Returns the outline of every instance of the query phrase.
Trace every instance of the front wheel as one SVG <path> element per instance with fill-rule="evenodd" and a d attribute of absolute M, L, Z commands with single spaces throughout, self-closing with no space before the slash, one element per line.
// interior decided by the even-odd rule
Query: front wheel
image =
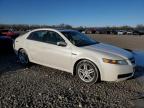
<path fill-rule="evenodd" d="M 79 79 L 84 82 L 88 84 L 92 84 L 99 81 L 100 80 L 100 76 L 99 71 L 95 64 L 92 62 L 88 60 L 83 60 L 79 62 L 76 67 L 76 72 Z"/>
<path fill-rule="evenodd" d="M 21 64 L 25 66 L 27 66 L 29 63 L 29 59 L 26 53 L 22 48 L 21 50 L 19 50 L 18 54 L 18 58 Z"/>

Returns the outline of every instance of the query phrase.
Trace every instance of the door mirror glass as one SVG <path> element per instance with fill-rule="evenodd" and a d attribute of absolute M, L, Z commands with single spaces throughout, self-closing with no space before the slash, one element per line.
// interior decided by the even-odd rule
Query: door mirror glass
<path fill-rule="evenodd" d="M 63 46 L 64 47 L 68 45 L 66 44 L 68 43 L 64 42 L 60 41 L 62 42 L 57 42 L 58 47 L 59 46 Z"/>

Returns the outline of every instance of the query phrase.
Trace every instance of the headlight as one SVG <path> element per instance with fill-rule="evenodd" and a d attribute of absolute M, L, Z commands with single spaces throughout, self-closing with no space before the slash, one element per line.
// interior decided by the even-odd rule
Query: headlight
<path fill-rule="evenodd" d="M 129 65 L 128 64 L 126 60 L 114 60 L 103 58 L 103 62 L 113 64 L 125 65 Z"/>

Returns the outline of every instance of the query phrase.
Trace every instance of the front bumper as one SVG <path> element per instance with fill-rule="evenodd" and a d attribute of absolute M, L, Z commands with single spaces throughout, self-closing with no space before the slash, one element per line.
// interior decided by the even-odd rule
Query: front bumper
<path fill-rule="evenodd" d="M 120 81 L 128 79 L 132 77 L 133 77 L 135 70 L 135 65 L 117 65 L 105 63 L 103 63 L 102 66 L 102 74 L 101 72 L 102 76 L 101 79 L 104 81 Z"/>

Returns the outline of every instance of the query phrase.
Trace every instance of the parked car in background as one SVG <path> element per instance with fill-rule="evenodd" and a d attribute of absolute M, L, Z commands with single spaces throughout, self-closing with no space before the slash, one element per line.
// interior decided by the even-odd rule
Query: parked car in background
<path fill-rule="evenodd" d="M 110 30 L 110 34 L 112 34 L 116 35 L 117 34 L 117 30 Z"/>
<path fill-rule="evenodd" d="M 126 31 L 126 34 L 129 35 L 133 35 L 133 31 Z"/>
<path fill-rule="evenodd" d="M 31 62 L 50 67 L 65 71 L 77 76 L 80 80 L 86 83 L 94 83 L 101 80 L 104 81 L 118 81 L 127 79 L 133 76 L 134 72 L 135 62 L 135 60 L 132 53 L 123 49 L 110 45 L 98 42 L 94 40 L 79 32 L 72 30 L 61 30 L 49 29 L 45 28 L 47 29 L 39 29 L 33 30 L 17 38 L 16 39 L 14 43 L 14 48 L 17 55 L 21 64 L 26 65 L 28 65 L 30 61 Z"/>
<path fill-rule="evenodd" d="M 4 36 L 0 35 L 0 52 L 7 51 L 12 51 L 13 49 L 13 42 L 11 38 Z"/>
<path fill-rule="evenodd" d="M 134 30 L 133 33 L 133 35 L 144 35 L 144 32 L 142 31 Z"/>
<path fill-rule="evenodd" d="M 119 35 L 125 35 L 126 33 L 127 32 L 123 30 L 120 30 L 116 33 Z"/>
<path fill-rule="evenodd" d="M 87 34 L 85 33 L 87 32 L 83 31 L 80 33 Z"/>
<path fill-rule="evenodd" d="M 19 33 L 17 33 L 12 30 L 5 29 L 1 29 L 0 32 L 1 35 L 9 37 L 13 39 L 14 39 L 19 36 Z"/>
<path fill-rule="evenodd" d="M 32 31 L 30 29 L 28 30 L 25 31 L 27 32 Z"/>
<path fill-rule="evenodd" d="M 94 29 L 86 29 L 85 32 L 85 34 L 95 34 L 96 32 L 96 30 Z"/>

